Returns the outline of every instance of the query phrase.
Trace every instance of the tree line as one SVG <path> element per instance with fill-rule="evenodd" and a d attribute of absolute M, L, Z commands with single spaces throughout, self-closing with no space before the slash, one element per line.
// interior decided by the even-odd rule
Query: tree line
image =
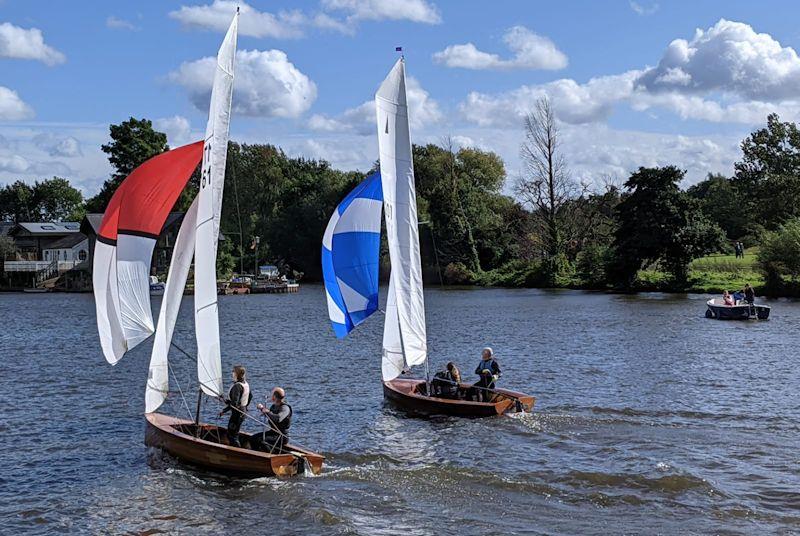
<path fill-rule="evenodd" d="M 521 145 L 522 173 L 511 185 L 512 196 L 503 192 L 508 178 L 502 159 L 493 152 L 467 147 L 455 148 L 450 141 L 413 147 L 424 274 L 428 283 L 631 289 L 641 288 L 641 270 L 656 269 L 667 275 L 669 289 L 687 288 L 692 260 L 710 253 L 731 251 L 733 241 L 760 247 L 759 262 L 773 288 L 792 284 L 800 272 L 800 246 L 788 247 L 800 234 L 800 132 L 794 123 L 783 122 L 774 113 L 741 143 L 742 155 L 732 176 L 712 175 L 688 189 L 680 188 L 686 172 L 674 166 L 637 169 L 621 185 L 605 176 L 584 184 L 572 178 L 560 140 L 558 122 L 547 98 L 536 102 L 524 121 L 524 138 Z M 306 280 L 320 280 L 320 242 L 328 220 L 339 201 L 367 174 L 334 169 L 324 160 L 290 157 L 274 145 L 229 143 L 221 229 L 226 238 L 220 248 L 218 267 L 221 278 L 271 261 L 289 275 L 303 274 Z M 86 200 L 66 179 L 56 177 L 29 185 L 19 180 L 0 189 L 0 218 L 7 221 L 77 220 L 87 212 L 102 212 L 119 184 L 140 163 L 169 149 L 166 136 L 154 129 L 150 120 L 132 118 L 110 128 L 110 142 L 102 147 L 115 171 L 96 195 Z M 197 171 L 174 209 L 185 210 L 197 192 Z M 388 251 L 384 243 L 382 264 L 384 275 L 388 274 Z"/>

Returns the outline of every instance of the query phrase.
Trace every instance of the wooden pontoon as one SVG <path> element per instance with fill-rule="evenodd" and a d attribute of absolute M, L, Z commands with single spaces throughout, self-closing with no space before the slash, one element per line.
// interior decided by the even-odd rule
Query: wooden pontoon
<path fill-rule="evenodd" d="M 146 422 L 145 444 L 151 447 L 160 448 L 181 461 L 206 468 L 220 473 L 241 476 L 292 476 L 303 472 L 307 461 L 312 474 L 320 474 L 325 457 L 291 444 L 286 445 L 278 455 L 249 449 L 233 447 L 227 444 L 226 429 L 215 425 L 205 424 L 196 425 L 193 421 L 178 418 L 159 413 L 146 413 Z M 243 446 L 249 446 L 250 434 L 240 433 L 240 440 Z"/>
<path fill-rule="evenodd" d="M 430 415 L 434 414 L 467 417 L 487 417 L 522 411 L 532 411 L 535 403 L 535 397 L 518 392 L 504 389 L 495 389 L 490 402 L 479 402 L 468 400 L 441 398 L 426 395 L 427 387 L 425 380 L 413 379 L 396 379 L 383 382 L 384 397 L 389 401 L 402 408 L 415 413 Z M 466 384 L 462 384 L 461 388 L 465 390 L 471 388 Z"/>

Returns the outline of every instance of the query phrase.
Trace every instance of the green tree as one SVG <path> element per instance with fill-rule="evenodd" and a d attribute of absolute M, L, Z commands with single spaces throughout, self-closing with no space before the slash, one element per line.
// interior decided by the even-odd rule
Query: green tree
<path fill-rule="evenodd" d="M 27 184 L 18 180 L 11 184 L 5 186 L 0 192 L 0 218 L 5 221 L 12 221 L 16 223 L 27 221 L 38 221 L 38 215 L 36 207 L 34 188 Z"/>
<path fill-rule="evenodd" d="M 744 198 L 741 194 L 740 190 L 732 180 L 722 175 L 709 173 L 705 180 L 689 188 L 687 192 L 690 196 L 698 201 L 703 212 L 713 221 L 717 222 L 725 232 L 727 237 L 732 240 L 739 240 L 747 234 L 750 214 L 744 209 L 747 205 Z"/>
<path fill-rule="evenodd" d="M 0 189 L 0 219 L 7 221 L 21 222 L 62 221 L 79 221 L 83 216 L 83 197 L 80 191 L 72 187 L 67 179 L 55 177 L 42 181 L 38 181 L 32 186 L 21 181 L 17 181 Z"/>
<path fill-rule="evenodd" d="M 741 143 L 742 160 L 735 164 L 734 184 L 742 193 L 742 209 L 753 221 L 773 230 L 789 218 L 800 215 L 800 131 L 795 123 L 780 121 L 778 114 L 770 114 L 767 118 L 767 126 L 754 132 Z"/>
<path fill-rule="evenodd" d="M 777 230 L 765 234 L 758 255 L 758 261 L 766 276 L 768 286 L 773 286 L 777 283 L 782 285 L 784 276 L 789 276 L 794 283 L 800 275 L 800 218 L 794 218 L 781 225 Z"/>
<path fill-rule="evenodd" d="M 438 260 L 442 267 L 457 263 L 470 272 L 476 273 L 493 268 L 511 259 L 518 244 L 525 218 L 520 205 L 500 192 L 505 179 L 505 169 L 502 161 L 496 154 L 473 148 L 461 148 L 456 153 L 448 141 L 444 147 L 432 144 L 414 147 L 414 166 L 420 221 L 428 222 L 419 232 L 426 264 L 431 267 Z"/>
<path fill-rule="evenodd" d="M 147 119 L 132 118 L 117 125 L 110 125 L 110 132 L 111 142 L 100 147 L 108 155 L 108 159 L 115 170 L 110 179 L 105 182 L 100 192 L 94 197 L 87 201 L 87 210 L 91 212 L 103 212 L 119 184 L 137 167 L 150 158 L 169 150 L 166 135 L 153 129 L 152 122 Z"/>
<path fill-rule="evenodd" d="M 719 248 L 723 239 L 723 231 L 702 212 L 696 200 L 680 190 L 678 185 L 684 176 L 684 172 L 673 166 L 659 168 L 641 168 L 631 176 L 625 184 L 627 192 L 617 207 L 618 226 L 614 239 L 615 259 L 612 274 L 617 283 L 627 287 L 632 286 L 638 271 L 643 267 L 656 263 L 662 264 L 672 276 L 677 285 L 684 285 L 687 279 L 689 263 L 695 258 L 711 252 Z"/>
<path fill-rule="evenodd" d="M 83 196 L 80 191 L 73 187 L 67 179 L 56 177 L 36 183 L 33 188 L 34 196 L 34 201 L 40 221 L 80 221 L 86 212 L 83 205 Z"/>

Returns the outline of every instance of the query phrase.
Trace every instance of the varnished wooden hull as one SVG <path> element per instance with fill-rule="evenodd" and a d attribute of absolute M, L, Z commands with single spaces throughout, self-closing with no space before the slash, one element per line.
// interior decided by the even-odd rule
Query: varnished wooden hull
<path fill-rule="evenodd" d="M 418 388 L 425 385 L 423 380 L 397 378 L 383 383 L 384 398 L 402 409 L 417 413 L 428 415 L 445 415 L 465 417 L 489 417 L 517 411 L 517 398 L 522 403 L 523 411 L 532 411 L 535 403 L 535 397 L 504 389 L 495 389 L 499 393 L 506 394 L 515 398 L 503 398 L 493 402 L 480 402 L 449 399 L 425 396 L 418 393 Z"/>
<path fill-rule="evenodd" d="M 205 440 L 183 432 L 195 427 L 194 422 L 158 413 L 147 413 L 146 421 L 145 445 L 152 447 L 159 448 L 184 462 L 206 468 L 220 473 L 241 476 L 292 476 L 304 470 L 305 464 L 303 460 L 307 461 L 313 473 L 318 474 L 321 470 L 325 457 L 292 445 L 287 445 L 285 450 L 292 452 L 283 454 L 271 454 L 243 448 L 232 447 L 226 443 L 225 430 L 214 425 L 200 424 L 201 436 L 220 438 L 222 442 Z M 241 433 L 240 439 L 245 446 L 249 440 L 249 434 Z"/>

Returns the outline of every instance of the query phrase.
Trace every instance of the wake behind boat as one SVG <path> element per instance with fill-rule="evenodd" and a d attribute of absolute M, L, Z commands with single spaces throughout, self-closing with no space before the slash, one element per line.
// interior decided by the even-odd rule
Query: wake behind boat
<path fill-rule="evenodd" d="M 341 339 L 378 309 L 378 271 L 380 251 L 381 213 L 383 209 L 392 268 L 385 310 L 382 361 L 383 390 L 386 400 L 418 413 L 482 417 L 520 411 L 531 411 L 535 401 L 534 397 L 493 387 L 496 377 L 480 387 L 467 385 L 475 396 L 447 397 L 431 396 L 416 195 L 406 93 L 405 60 L 401 57 L 378 89 L 375 100 L 380 166 L 380 171 L 370 175 L 341 202 L 330 219 L 323 238 L 322 264 L 329 315 L 335 334 Z M 399 379 L 406 368 L 425 364 L 426 380 Z"/>

